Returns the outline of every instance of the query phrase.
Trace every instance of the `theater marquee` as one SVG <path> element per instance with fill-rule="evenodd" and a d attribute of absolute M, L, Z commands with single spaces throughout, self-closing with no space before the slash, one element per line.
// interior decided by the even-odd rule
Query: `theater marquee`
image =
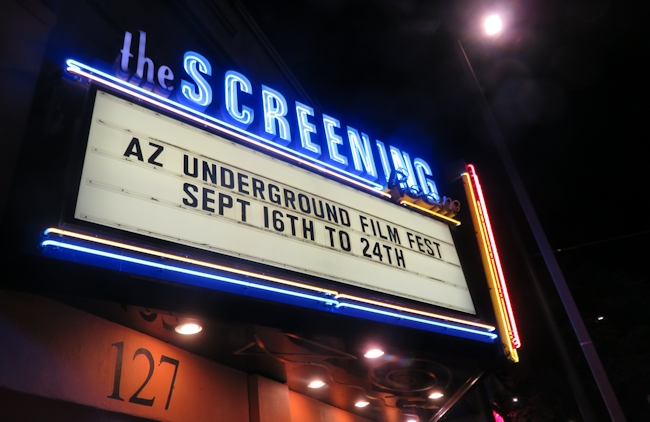
<path fill-rule="evenodd" d="M 103 92 L 97 91 L 75 212 L 77 219 L 233 256 L 468 313 L 475 311 L 449 228 L 445 224 L 306 170 Z"/>

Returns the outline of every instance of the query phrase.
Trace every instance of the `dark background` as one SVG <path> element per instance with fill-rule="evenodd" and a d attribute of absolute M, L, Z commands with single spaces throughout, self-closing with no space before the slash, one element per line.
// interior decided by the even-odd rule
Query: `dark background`
<path fill-rule="evenodd" d="M 475 164 L 485 190 L 522 337 L 521 362 L 497 373 L 500 397 L 517 397 L 520 401 L 500 400 L 498 404 L 511 420 L 581 420 L 535 289 L 535 279 L 541 284 L 598 420 L 610 420 L 576 339 L 481 116 L 472 80 L 457 46 L 461 39 L 562 269 L 628 420 L 650 420 L 648 352 L 650 333 L 646 318 L 650 289 L 645 268 L 648 232 L 645 167 L 645 72 L 648 39 L 642 6 L 610 1 L 505 1 L 501 3 L 472 1 L 350 0 L 267 1 L 241 0 L 309 96 L 301 100 L 386 143 L 397 146 L 431 163 L 441 194 L 458 191 L 457 183 L 447 177 L 446 167 L 460 159 Z M 152 41 L 166 35 L 166 42 L 151 42 L 146 52 L 158 63 L 173 63 L 202 29 L 182 13 L 183 2 L 143 0 L 132 10 L 129 2 L 102 3 L 98 0 L 86 2 L 102 18 L 98 23 L 83 12 L 60 14 L 45 56 L 32 113 L 39 118 L 28 122 L 25 139 L 47 139 L 46 149 L 24 141 L 22 152 L 42 169 L 58 168 L 57 160 L 63 160 L 73 123 L 62 110 L 48 115 L 51 105 L 42 99 L 54 98 L 61 80 L 61 65 L 70 52 L 88 52 L 77 58 L 88 63 L 95 57 L 116 57 L 124 30 L 147 29 Z M 59 172 L 40 178 L 43 196 L 31 196 L 23 219 L 61 201 Z M 11 80 L 14 63 L 39 35 L 37 29 L 20 27 L 27 36 L 21 45 L 9 36 L 1 37 L 13 50 L 3 60 L 3 79 Z M 506 31 L 490 39 L 481 33 L 481 17 L 495 10 L 505 13 Z M 30 97 L 4 90 L 3 117 L 9 121 Z M 247 62 L 239 69 L 257 83 L 274 84 L 263 65 Z M 18 147 L 10 122 L 3 122 L 3 151 Z M 24 167 L 15 185 L 29 185 L 42 175 Z M 51 10 L 75 11 L 78 1 L 46 1 Z M 212 44 L 210 57 L 216 62 L 229 55 Z M 12 172 L 11 165 L 2 165 L 2 174 Z M 222 31 L 223 22 L 214 22 L 215 31 Z M 75 97 L 56 101 L 76 103 Z M 38 120 L 51 131 L 45 133 Z M 133 12 L 145 8 L 149 14 Z"/>
<path fill-rule="evenodd" d="M 520 399 L 505 409 L 515 420 L 581 420 L 534 287 L 533 277 L 541 284 L 598 420 L 609 420 L 606 409 L 494 146 L 479 110 L 475 88 L 457 45 L 460 38 L 501 130 L 619 400 L 629 421 L 650 420 L 649 352 L 650 330 L 645 319 L 650 291 L 645 264 L 650 226 L 644 213 L 647 207 L 645 114 L 647 110 L 643 60 L 647 55 L 647 32 L 642 23 L 643 15 L 638 4 L 606 1 L 550 1 L 456 2 L 319 0 L 274 2 L 244 1 L 245 6 L 316 105 L 381 141 L 393 144 L 430 161 L 442 196 L 451 189 L 444 167 L 461 158 L 476 165 L 484 187 L 522 335 L 521 362 L 498 374 L 508 393 Z M 504 14 L 505 32 L 490 38 L 482 34 L 482 18 L 493 11 Z"/>

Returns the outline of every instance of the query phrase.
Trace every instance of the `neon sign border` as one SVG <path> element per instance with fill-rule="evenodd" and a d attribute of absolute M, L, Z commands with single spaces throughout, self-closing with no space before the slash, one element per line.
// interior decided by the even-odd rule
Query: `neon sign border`
<path fill-rule="evenodd" d="M 508 291 L 492 229 L 480 182 L 473 165 L 467 164 L 466 169 L 461 175 L 470 205 L 470 209 L 481 251 L 485 274 L 490 285 L 491 296 L 498 322 L 499 330 L 504 338 L 504 348 L 513 362 L 519 362 L 517 350 L 521 344 Z"/>
<path fill-rule="evenodd" d="M 183 274 L 272 292 L 329 305 L 343 314 L 349 309 L 351 313 L 365 315 L 366 320 L 369 314 L 412 322 L 419 326 L 435 327 L 432 331 L 450 334 L 450 330 L 463 337 L 468 336 L 486 342 L 491 342 L 497 338 L 496 327 L 481 323 L 381 302 L 293 281 L 211 263 L 171 254 L 75 232 L 54 228 L 49 228 L 42 234 L 48 238 L 40 243 L 42 248 L 61 248 L 92 255 L 127 262 L 141 266 L 161 269 Z M 205 271 L 215 270 L 254 279 L 253 281 L 244 281 L 226 276 L 221 276 Z M 172 261 L 178 264 L 169 264 L 151 261 L 137 256 L 139 254 Z M 101 246 L 113 248 L 121 253 L 100 250 Z M 179 264 L 189 264 L 198 270 L 180 267 Z M 271 286 L 259 283 L 259 281 L 271 282 Z M 56 236 L 61 240 L 51 240 L 52 235 Z M 81 241 L 80 245 L 70 241 Z M 95 246 L 88 246 L 89 242 Z"/>
<path fill-rule="evenodd" d="M 156 106 L 248 143 L 257 146 L 314 169 L 345 181 L 370 193 L 391 200 L 391 195 L 383 190 L 383 186 L 375 183 L 304 154 L 244 130 L 221 120 L 205 114 L 134 85 L 128 83 L 92 67 L 71 59 L 66 61 L 68 73 L 82 76 L 108 87 Z M 400 201 L 401 205 L 417 209 L 427 214 L 459 226 L 461 222 L 438 213 L 428 210 L 405 201 Z"/>
<path fill-rule="evenodd" d="M 391 196 L 382 191 L 383 186 L 319 160 L 267 139 L 211 116 L 134 85 L 85 64 L 69 58 L 66 62 L 67 72 L 88 78 L 109 87 L 157 106 L 231 136 L 288 158 L 340 179 L 386 198 Z"/>

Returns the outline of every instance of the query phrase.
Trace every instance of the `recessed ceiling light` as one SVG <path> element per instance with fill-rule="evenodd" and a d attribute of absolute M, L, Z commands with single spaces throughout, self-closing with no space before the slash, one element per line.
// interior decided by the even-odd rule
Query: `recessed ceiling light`
<path fill-rule="evenodd" d="M 362 408 L 368 406 L 370 403 L 366 401 L 359 401 L 355 403 L 355 406 L 358 407 Z"/>
<path fill-rule="evenodd" d="M 364 356 L 367 358 L 377 358 L 383 355 L 384 355 L 384 351 L 375 348 L 367 351 Z"/>
<path fill-rule="evenodd" d="M 308 385 L 309 388 L 314 388 L 314 389 L 323 387 L 325 384 L 326 383 L 320 380 L 316 380 L 314 381 L 313 381 L 309 384 Z"/>
<path fill-rule="evenodd" d="M 202 331 L 202 326 L 195 322 L 188 322 L 190 321 L 180 324 L 175 327 L 175 331 L 181 334 L 188 335 L 195 334 L 201 331 Z"/>
<path fill-rule="evenodd" d="M 432 399 L 437 399 L 443 397 L 444 395 L 443 393 L 439 392 L 434 392 L 428 397 Z"/>

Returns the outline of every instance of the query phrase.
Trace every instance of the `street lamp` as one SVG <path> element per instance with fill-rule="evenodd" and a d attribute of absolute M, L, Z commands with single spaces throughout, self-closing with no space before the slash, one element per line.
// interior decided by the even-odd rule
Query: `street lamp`
<path fill-rule="evenodd" d="M 495 35 L 501 32 L 503 28 L 503 24 L 500 15 L 494 14 L 487 17 L 484 21 L 484 28 L 488 36 Z"/>
<path fill-rule="evenodd" d="M 478 92 L 479 104 L 484 120 L 515 191 L 536 240 L 573 327 L 613 422 L 622 422 L 626 420 L 596 351 L 557 261 L 535 211 L 498 126 L 481 88 L 472 66 L 460 40 L 457 40 Z M 485 31 L 489 35 L 494 35 L 502 31 L 503 27 L 502 21 L 498 15 L 491 15 L 485 19 L 484 24 Z"/>

